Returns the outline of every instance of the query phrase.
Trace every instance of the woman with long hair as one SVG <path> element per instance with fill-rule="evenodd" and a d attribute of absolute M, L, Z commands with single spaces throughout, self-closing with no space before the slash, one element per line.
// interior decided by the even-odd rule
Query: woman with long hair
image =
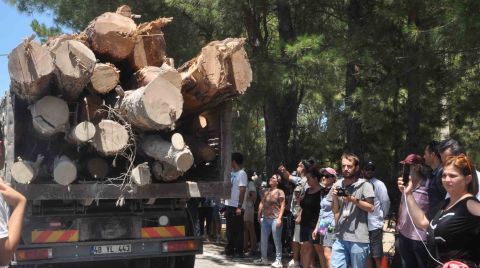
<path fill-rule="evenodd" d="M 429 221 L 425 214 L 418 206 L 412 194 L 412 183 L 405 186 L 402 179 L 398 180 L 399 189 L 404 195 L 407 202 L 408 211 L 411 216 L 414 223 L 417 227 L 428 231 L 427 240 L 430 253 L 433 255 L 428 267 L 438 267 L 450 261 L 459 261 L 464 263 L 471 267 L 477 267 L 480 263 L 480 248 L 477 243 L 480 239 L 480 202 L 476 199 L 475 195 L 478 191 L 478 182 L 476 176 L 476 170 L 472 161 L 464 155 L 450 157 L 444 161 L 443 166 L 442 185 L 450 196 L 445 200 L 440 212 L 439 210 L 433 219 Z"/>
<path fill-rule="evenodd" d="M 332 200 L 327 197 L 332 187 L 336 180 L 337 172 L 332 168 L 328 167 L 320 170 L 322 179 L 321 183 L 324 187 L 321 191 L 320 198 L 321 196 L 320 207 L 320 214 L 318 219 L 317 224 L 312 234 L 312 238 L 316 240 L 318 235 L 320 247 L 315 248 L 319 256 L 320 264 L 322 268 L 326 268 L 330 267 L 331 251 L 334 239 L 334 235 L 333 230 L 335 225 L 334 216 L 332 209 Z"/>
<path fill-rule="evenodd" d="M 258 216 L 261 226 L 261 258 L 253 262 L 260 265 L 268 264 L 267 253 L 269 235 L 272 233 L 276 251 L 276 257 L 275 262 L 270 266 L 277 268 L 283 267 L 281 260 L 282 260 L 282 243 L 281 239 L 282 231 L 282 220 L 285 207 L 285 196 L 284 191 L 278 188 L 281 180 L 280 175 L 274 174 L 268 181 L 270 188 L 266 191 L 260 203 L 258 211 Z"/>
<path fill-rule="evenodd" d="M 308 187 L 303 198 L 300 202 L 300 205 L 302 209 L 298 220 L 300 223 L 300 242 L 304 242 L 301 246 L 301 258 L 303 267 L 309 267 L 313 260 L 313 247 L 318 254 L 321 249 L 321 245 L 319 243 L 319 237 L 313 238 L 312 234 L 318 220 L 320 211 L 320 206 L 321 190 L 320 181 L 321 177 L 320 173 L 316 167 L 311 167 L 306 173 Z"/>

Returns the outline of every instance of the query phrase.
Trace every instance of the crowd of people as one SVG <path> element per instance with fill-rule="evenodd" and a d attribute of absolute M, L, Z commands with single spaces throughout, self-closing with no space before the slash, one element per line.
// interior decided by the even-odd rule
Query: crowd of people
<path fill-rule="evenodd" d="M 391 188 L 389 192 L 383 181 L 375 176 L 376 166 L 373 161 L 362 162 L 354 153 L 344 153 L 340 158 L 340 172 L 331 167 L 320 167 L 312 160 L 300 160 L 294 172 L 290 172 L 282 165 L 264 182 L 256 174 L 249 178 L 243 167 L 243 156 L 235 152 L 232 156 L 231 196 L 225 203 L 226 233 L 227 243 L 224 254 L 234 258 L 242 258 L 246 255 L 257 257 L 252 263 L 259 265 L 269 265 L 283 268 L 282 257 L 291 256 L 287 267 L 331 267 L 335 268 L 380 267 L 384 257 L 383 244 L 384 219 L 391 213 L 389 194 L 399 194 Z M 403 166 L 403 172 L 397 182 L 401 197 L 396 225 L 396 251 L 401 261 L 401 267 L 480 267 L 480 247 L 475 243 L 480 237 L 479 177 L 474 164 L 456 140 L 449 139 L 441 142 L 433 141 L 426 145 L 423 157 L 417 154 L 409 154 L 400 162 Z M 274 260 L 269 259 L 269 254 L 274 256 Z"/>

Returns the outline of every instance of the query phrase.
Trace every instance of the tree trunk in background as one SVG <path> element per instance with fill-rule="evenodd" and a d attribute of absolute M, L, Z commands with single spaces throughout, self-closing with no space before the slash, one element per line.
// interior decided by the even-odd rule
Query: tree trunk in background
<path fill-rule="evenodd" d="M 413 69 L 408 75 L 407 79 L 407 83 L 408 97 L 406 102 L 407 120 L 406 150 L 406 154 L 415 153 L 420 153 L 420 136 L 419 134 L 421 118 L 420 95 L 419 74 L 417 69 Z"/>
<path fill-rule="evenodd" d="M 354 99 L 353 96 L 357 88 L 358 80 L 356 76 L 356 72 L 357 64 L 353 62 L 349 62 L 347 65 L 346 76 L 346 83 L 345 106 L 345 110 L 347 118 L 346 123 L 346 136 L 347 140 L 346 151 L 354 153 L 362 159 L 365 151 L 364 149 L 363 142 L 362 124 L 361 119 L 359 114 L 360 112 L 361 105 L 359 101 Z"/>
<path fill-rule="evenodd" d="M 344 103 L 345 103 L 346 125 L 346 138 L 347 142 L 346 147 L 346 151 L 354 153 L 361 159 L 363 158 L 365 151 L 363 140 L 362 125 L 360 114 L 361 103 L 353 97 L 356 91 L 359 82 L 358 77 L 360 70 L 360 63 L 354 60 L 352 60 L 346 64 L 346 87 Z M 347 39 L 348 45 L 353 51 L 354 47 L 351 43 L 355 41 L 356 32 L 361 29 L 362 9 L 362 5 L 361 0 L 350 0 L 346 8 L 348 22 Z"/>
<path fill-rule="evenodd" d="M 264 110 L 266 145 L 266 170 L 268 175 L 272 174 L 277 168 L 279 164 L 290 164 L 295 156 L 290 155 L 289 144 L 290 134 L 296 121 L 299 105 L 303 96 L 303 92 L 294 84 L 289 88 L 277 91 L 282 91 L 287 93 L 279 93 L 274 96 L 270 95 L 265 101 Z M 285 45 L 295 39 L 295 34 L 291 17 L 290 6 L 286 0 L 278 0 L 276 3 L 279 25 L 278 29 L 280 37 Z"/>
<path fill-rule="evenodd" d="M 298 109 L 300 103 L 297 89 L 294 85 L 290 90 L 290 92 L 283 96 L 278 96 L 265 103 L 264 110 L 266 144 L 266 162 L 267 174 L 271 174 L 275 171 L 279 164 L 286 164 L 291 162 L 293 157 L 288 154 L 289 150 L 289 146 L 290 133 L 297 117 Z"/>

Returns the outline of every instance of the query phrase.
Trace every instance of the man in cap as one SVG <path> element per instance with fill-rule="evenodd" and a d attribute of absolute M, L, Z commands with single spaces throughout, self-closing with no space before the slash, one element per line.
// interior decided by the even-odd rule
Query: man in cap
<path fill-rule="evenodd" d="M 402 195 L 399 208 L 397 230 L 399 234 L 398 239 L 398 249 L 400 253 L 402 268 L 412 268 L 410 267 L 426 268 L 428 256 L 423 243 L 426 239 L 426 232 L 415 227 L 409 217 L 404 196 Z M 413 196 L 417 204 L 425 213 L 428 212 L 429 206 L 429 202 L 428 181 L 421 172 L 422 166 L 422 159 L 419 155 L 411 154 L 399 163 L 410 166 L 409 180 L 413 187 Z"/>
<path fill-rule="evenodd" d="M 387 189 L 385 185 L 382 181 L 375 177 L 375 173 L 376 167 L 373 161 L 368 161 L 363 168 L 363 174 L 365 179 L 373 185 L 375 197 L 374 198 L 374 211 L 368 214 L 368 225 L 370 244 L 370 256 L 374 259 L 376 267 L 380 267 L 383 256 L 383 232 L 384 218 L 387 217 L 390 207 L 390 201 Z M 368 258 L 367 267 L 373 267 L 372 265 L 371 258 Z"/>

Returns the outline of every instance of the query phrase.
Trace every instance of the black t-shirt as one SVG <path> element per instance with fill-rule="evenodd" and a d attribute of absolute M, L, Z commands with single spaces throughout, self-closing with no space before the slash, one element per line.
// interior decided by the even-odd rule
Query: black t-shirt
<path fill-rule="evenodd" d="M 478 264 L 480 263 L 480 216 L 475 216 L 468 211 L 467 204 L 468 199 L 478 202 L 474 196 L 463 199 L 448 210 L 444 210 L 450 201 L 448 198 L 444 205 L 431 222 L 427 231 L 429 246 L 437 256 L 441 262 L 446 262 L 453 260 L 463 261 Z M 433 263 L 429 267 L 436 267 Z"/>
<path fill-rule="evenodd" d="M 320 209 L 320 196 L 322 191 L 320 190 L 314 193 L 310 193 L 308 188 L 305 194 L 304 198 L 301 200 L 300 205 L 302 209 L 301 220 L 300 225 L 304 227 L 315 228 L 316 224 L 318 220 Z"/>

